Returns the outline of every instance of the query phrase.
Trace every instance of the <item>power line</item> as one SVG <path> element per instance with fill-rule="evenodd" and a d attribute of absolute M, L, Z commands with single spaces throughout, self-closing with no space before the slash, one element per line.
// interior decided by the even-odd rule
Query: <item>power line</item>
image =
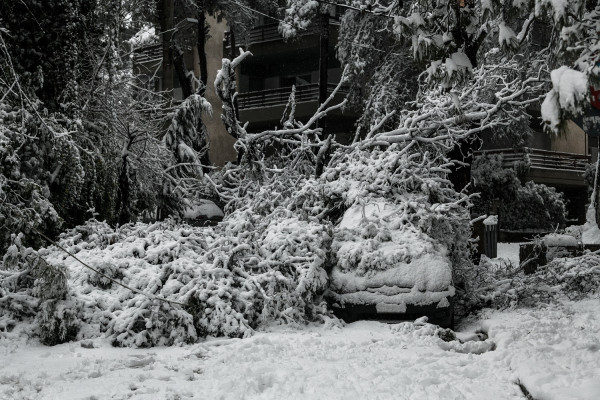
<path fill-rule="evenodd" d="M 318 3 L 337 6 L 338 7 L 345 8 L 362 13 L 367 13 L 375 16 L 393 19 L 394 19 L 398 16 L 385 14 L 373 11 L 374 10 L 368 9 L 360 8 L 345 4 L 337 3 L 324 0 L 316 0 Z"/>
<path fill-rule="evenodd" d="M 292 25 L 288 23 L 275 17 L 269 15 L 259 11 L 251 8 L 245 5 L 234 0 L 234 1 L 231 2 L 249 11 L 263 16 L 277 21 L 285 24 L 290 26 Z"/>
<path fill-rule="evenodd" d="M 35 228 L 32 228 L 32 230 L 47 241 L 73 258 L 85 267 L 91 270 L 114 283 L 137 294 L 143 295 L 144 296 L 151 300 L 157 300 L 163 302 L 174 304 L 185 307 L 188 305 L 179 302 L 167 299 L 163 297 L 144 292 L 140 290 L 130 287 L 118 281 L 98 270 L 90 266 L 82 261 L 73 254 L 41 232 Z M 47 263 L 43 258 L 41 259 Z"/>

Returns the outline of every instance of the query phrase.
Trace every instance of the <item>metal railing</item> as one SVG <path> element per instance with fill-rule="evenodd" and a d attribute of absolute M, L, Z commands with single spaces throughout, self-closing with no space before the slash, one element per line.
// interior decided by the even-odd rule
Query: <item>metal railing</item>
<path fill-rule="evenodd" d="M 162 45 L 158 43 L 157 45 L 145 46 L 134 50 L 134 62 L 137 64 L 158 60 L 162 58 Z"/>
<path fill-rule="evenodd" d="M 292 90 L 290 86 L 284 88 L 270 89 L 266 90 L 241 93 L 237 96 L 239 109 L 261 108 L 270 106 L 285 105 L 288 101 Z M 295 99 L 296 103 L 312 101 L 317 101 L 319 96 L 319 83 L 296 86 Z M 327 89 L 328 95 L 332 92 L 338 84 L 332 83 L 327 83 Z M 337 93 L 348 93 L 342 87 Z"/>
<path fill-rule="evenodd" d="M 283 39 L 278 30 L 278 23 L 273 24 L 268 24 L 251 29 L 248 33 L 248 43 L 251 44 L 255 43 Z"/>
<path fill-rule="evenodd" d="M 270 23 L 258 26 L 253 28 L 248 31 L 246 41 L 240 43 L 248 45 L 265 42 L 283 40 L 283 36 L 279 32 L 279 23 Z M 318 35 L 320 27 L 316 24 L 310 24 L 308 27 L 297 32 L 297 37 L 309 35 Z M 224 37 L 225 47 L 230 49 L 230 32 L 226 30 Z M 330 22 L 330 26 L 335 26 L 339 25 L 339 16 L 331 17 Z"/>
<path fill-rule="evenodd" d="M 239 44 L 245 44 L 250 45 L 258 43 L 283 40 L 283 36 L 279 33 L 278 28 L 279 23 L 271 23 L 255 27 L 248 31 L 246 40 Z M 230 32 L 226 30 L 224 37 L 225 47 L 230 49 Z M 314 30 L 311 29 L 307 31 L 300 31 L 298 36 L 302 36 L 314 33 Z"/>
<path fill-rule="evenodd" d="M 560 170 L 568 170 L 585 171 L 586 167 L 591 161 L 591 156 L 582 154 L 571 153 L 552 151 L 530 148 L 525 148 L 521 151 L 516 151 L 510 148 L 505 149 L 498 149 L 474 152 L 476 157 L 485 153 L 489 155 L 501 154 L 503 157 L 503 167 L 512 167 L 518 163 L 525 162 L 531 167 L 555 169 Z"/>

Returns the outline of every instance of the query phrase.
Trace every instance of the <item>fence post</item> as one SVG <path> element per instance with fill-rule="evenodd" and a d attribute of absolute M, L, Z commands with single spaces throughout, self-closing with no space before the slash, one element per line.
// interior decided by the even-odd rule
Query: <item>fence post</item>
<path fill-rule="evenodd" d="M 497 258 L 497 247 L 498 237 L 497 233 L 498 221 L 498 215 L 492 215 L 483 220 L 484 228 L 484 254 L 489 258 Z"/>

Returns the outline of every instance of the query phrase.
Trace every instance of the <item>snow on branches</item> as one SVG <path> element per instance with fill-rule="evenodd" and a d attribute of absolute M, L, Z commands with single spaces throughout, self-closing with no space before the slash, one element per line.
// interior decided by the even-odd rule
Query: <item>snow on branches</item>
<path fill-rule="evenodd" d="M 192 94 L 181 103 L 175 110 L 169 127 L 163 138 L 167 148 L 171 149 L 175 157 L 177 164 L 168 168 L 173 170 L 170 174 L 180 178 L 191 177 L 201 177 L 203 174 L 203 167 L 208 167 L 208 144 L 206 128 L 202 120 L 202 114 L 212 115 L 212 107 L 206 99 L 198 94 Z"/>
<path fill-rule="evenodd" d="M 285 13 L 285 23 L 281 23 L 279 27 L 280 33 L 286 38 L 290 38 L 295 36 L 302 32 L 307 30 L 314 20 L 321 7 L 319 1 L 313 0 L 292 0 L 288 1 Z"/>
<path fill-rule="evenodd" d="M 245 130 L 240 124 L 237 115 L 237 111 L 235 106 L 236 88 L 235 68 L 247 57 L 252 55 L 252 52 L 240 50 L 240 55 L 233 60 L 224 58 L 222 61 L 222 67 L 217 73 L 214 84 L 216 92 L 222 103 L 223 112 L 221 118 L 225 126 L 228 133 L 232 136 L 237 139 L 245 136 Z"/>
<path fill-rule="evenodd" d="M 558 132 L 568 116 L 578 116 L 583 110 L 582 104 L 588 100 L 589 85 L 587 76 L 583 73 L 572 69 L 563 65 L 561 68 L 551 71 L 552 89 L 546 96 L 542 104 L 541 109 L 542 118 L 547 125 L 548 129 L 554 132 Z"/>
<path fill-rule="evenodd" d="M 498 265 L 483 257 L 478 270 L 472 270 L 470 287 L 460 306 L 472 309 L 484 307 L 490 307 L 498 309 L 513 308 L 518 306 L 533 307 L 537 305 L 546 305 L 566 298 L 573 299 L 581 299 L 591 295 L 598 295 L 600 286 L 600 255 L 586 251 L 584 255 L 572 258 L 557 258 L 545 265 L 537 268 L 531 275 L 525 275 L 522 266 L 512 265 Z"/>
<path fill-rule="evenodd" d="M 238 153 L 238 165 L 229 164 L 221 171 L 207 178 L 227 208 L 233 210 L 245 203 L 244 196 L 260 196 L 262 188 L 267 182 L 275 187 L 285 187 L 290 190 L 306 175 L 314 174 L 316 170 L 321 170 L 325 161 L 325 153 L 338 145 L 329 138 L 322 138 L 322 128 L 316 127 L 317 122 L 331 112 L 344 106 L 346 101 L 331 105 L 334 98 L 345 81 L 345 72 L 339 83 L 329 96 L 306 122 L 299 122 L 294 119 L 295 99 L 294 92 L 291 93 L 287 109 L 290 113 L 282 128 L 257 132 L 247 132 L 247 125 L 242 126 L 237 116 L 235 101 L 237 95 L 235 83 L 235 69 L 243 59 L 252 53 L 240 49 L 240 55 L 233 60 L 223 59 L 223 68 L 218 72 L 215 82 L 216 92 L 223 102 L 223 112 L 221 116 L 227 130 L 237 140 L 234 146 Z M 278 149 L 273 157 L 265 157 L 268 148 Z M 288 168 L 283 169 L 277 166 L 286 164 Z M 270 199 L 269 203 L 276 203 Z"/>
<path fill-rule="evenodd" d="M 497 131 L 501 133 L 510 131 L 509 127 L 522 121 L 527 118 L 526 108 L 540 99 L 543 94 L 545 82 L 541 77 L 545 67 L 540 64 L 538 74 L 521 80 L 521 59 L 516 56 L 501 63 L 482 66 L 473 71 L 474 76 L 470 83 L 458 86 L 449 92 L 443 88 L 426 89 L 419 91 L 414 101 L 406 103 L 406 107 L 400 112 L 396 129 L 370 132 L 364 140 L 355 142 L 355 146 L 365 149 L 370 147 L 400 143 L 412 146 L 434 146 L 439 151 L 446 153 L 459 141 L 470 139 L 483 132 Z"/>
<path fill-rule="evenodd" d="M 440 86 L 449 92 L 460 91 L 479 77 L 517 54 L 521 56 L 518 67 L 521 71 L 520 79 L 524 82 L 534 76 L 539 76 L 535 82 L 529 81 L 531 87 L 514 84 L 513 88 L 522 99 L 539 100 L 539 82 L 552 82 L 553 86 L 544 103 L 542 113 L 549 131 L 556 132 L 561 129 L 565 120 L 581 114 L 589 104 L 587 82 L 598 82 L 600 67 L 596 66 L 598 62 L 600 7 L 587 4 L 582 0 L 572 2 L 543 0 L 531 2 L 516 1 L 500 5 L 489 0 L 461 1 L 425 1 L 402 3 L 386 0 L 340 1 L 340 6 L 347 11 L 341 21 L 338 55 L 342 62 L 351 66 L 351 72 L 359 77 L 361 69 L 367 66 L 374 82 L 387 82 L 386 86 L 370 85 L 364 96 L 365 114 L 377 117 L 366 126 L 374 126 L 392 111 L 389 107 L 390 101 L 376 101 L 389 98 L 384 89 L 394 93 L 397 83 L 385 81 L 384 77 L 390 75 L 389 61 L 391 53 L 401 54 L 407 47 L 416 64 L 426 73 L 421 80 L 421 92 L 436 90 Z M 296 35 L 310 24 L 321 3 L 302 0 L 289 0 L 285 21 L 280 24 L 280 30 L 288 36 Z M 489 113 L 500 112 L 508 104 L 499 101 L 500 107 L 492 108 Z M 475 120 L 490 119 L 490 115 L 471 115 Z M 409 69 L 405 73 L 405 80 L 410 80 L 411 73 Z M 399 105 L 395 111 L 400 111 L 405 106 Z M 385 114 L 380 111 L 386 103 Z M 551 79 L 550 71 L 555 70 Z"/>
<path fill-rule="evenodd" d="M 115 345 L 142 347 L 190 342 L 207 335 L 237 337 L 248 336 L 261 322 L 277 320 L 289 322 L 317 319 L 326 312 L 319 298 L 328 280 L 323 266 L 328 259 L 327 249 L 331 240 L 327 226 L 300 220 L 282 210 L 273 216 L 249 216 L 242 212 L 232 214 L 223 225 L 213 230 L 178 225 L 171 221 L 152 224 L 125 225 L 119 229 L 110 228 L 106 223 L 92 221 L 62 235 L 59 244 L 83 263 L 52 246 L 39 252 L 14 245 L 5 258 L 0 283 L 0 308 L 9 313 L 0 322 L 14 326 L 21 320 L 37 315 L 42 333 L 47 332 L 48 343 L 53 344 L 78 337 L 83 338 L 106 334 Z M 50 301 L 52 307 L 60 306 L 62 311 L 45 312 L 43 306 Z M 45 283 L 49 288 L 35 289 Z M 58 285 L 55 280 L 61 277 L 63 283 Z"/>
<path fill-rule="evenodd" d="M 589 84 L 598 84 L 600 78 L 600 4 L 591 10 L 587 10 L 581 3 L 577 9 L 579 18 L 569 15 L 570 24 L 564 24 L 561 28 L 559 37 L 560 41 L 561 60 L 569 63 L 573 68 L 564 65 L 551 72 L 552 89 L 547 95 L 542 105 L 542 117 L 549 131 L 558 132 L 564 128 L 564 120 L 581 115 L 589 105 Z"/>
<path fill-rule="evenodd" d="M 340 105 L 330 105 L 333 94 L 307 122 L 289 121 L 284 129 L 250 133 L 239 126 L 232 106 L 224 117 L 237 132 L 239 145 L 245 152 L 238 165 L 230 165 L 218 174 L 206 177 L 228 205 L 223 223 L 214 228 L 194 228 L 177 225 L 171 221 L 152 224 L 128 224 L 114 230 L 104 223 L 90 222 L 63 235 L 58 243 L 97 271 L 93 271 L 53 246 L 38 252 L 47 264 L 65 267 L 68 272 L 67 294 L 72 301 L 62 315 L 74 316 L 66 326 L 79 327 L 78 336 L 106 334 L 118 346 L 145 346 L 189 342 L 206 335 L 247 336 L 263 322 L 300 322 L 327 319 L 328 312 L 324 300 L 330 272 L 338 261 L 351 266 L 352 255 L 333 245 L 356 234 L 339 227 L 343 214 L 349 209 L 373 204 L 383 198 L 395 207 L 397 217 L 392 226 L 369 226 L 368 230 L 386 229 L 394 235 L 413 233 L 434 246 L 458 268 L 467 259 L 469 228 L 469 196 L 455 191 L 447 178 L 451 162 L 433 146 L 429 152 L 417 137 L 406 136 L 405 141 L 378 149 L 374 146 L 340 146 L 332 138 L 320 139 L 321 129 L 314 127 L 317 120 Z M 393 267 L 377 256 L 377 247 L 389 246 L 389 234 L 370 237 L 374 252 L 364 251 L 365 256 L 379 261 L 365 266 L 379 270 Z M 223 97 L 233 105 L 231 70 L 223 69 L 218 80 Z M 34 296 L 28 286 L 16 286 L 12 292 Z M 275 156 L 265 156 L 269 146 L 279 146 Z M 315 174 L 320 159 L 322 173 Z M 373 142 L 379 133 L 372 131 Z M 28 269 L 26 259 L 21 268 Z"/>

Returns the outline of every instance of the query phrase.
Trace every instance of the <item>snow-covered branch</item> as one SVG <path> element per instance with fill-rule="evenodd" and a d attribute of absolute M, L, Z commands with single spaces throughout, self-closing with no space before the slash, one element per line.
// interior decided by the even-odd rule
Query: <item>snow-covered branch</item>
<path fill-rule="evenodd" d="M 447 147 L 449 143 L 456 142 L 480 132 L 504 126 L 512 120 L 523 119 L 527 105 L 540 100 L 546 81 L 536 76 L 525 79 L 507 79 L 506 71 L 512 69 L 513 73 L 520 69 L 518 59 L 513 59 L 509 65 L 486 65 L 474 70 L 474 79 L 468 84 L 457 86 L 451 92 L 441 89 L 422 89 L 412 109 L 401 110 L 399 126 L 395 129 L 368 135 L 366 139 L 355 144 L 361 148 L 414 141 L 426 144 L 441 144 Z"/>

